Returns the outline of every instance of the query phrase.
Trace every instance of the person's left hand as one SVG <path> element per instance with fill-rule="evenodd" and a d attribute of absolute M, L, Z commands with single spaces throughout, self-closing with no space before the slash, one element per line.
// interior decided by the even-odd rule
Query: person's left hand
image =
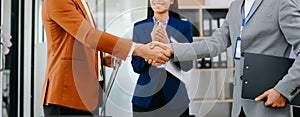
<path fill-rule="evenodd" d="M 156 37 L 159 38 L 159 42 L 165 43 L 166 44 L 170 43 L 167 32 L 163 25 L 163 23 L 159 23 L 157 27 L 158 27 L 155 34 L 156 34 Z"/>
<path fill-rule="evenodd" d="M 115 66 L 115 62 L 116 58 L 115 57 L 111 55 L 107 55 L 107 56 L 102 57 L 104 67 L 105 66 L 110 67 L 114 67 Z"/>
<path fill-rule="evenodd" d="M 285 106 L 286 105 L 286 101 L 285 97 L 278 92 L 278 91 L 273 88 L 265 92 L 261 95 L 254 99 L 257 101 L 260 101 L 265 98 L 267 98 L 267 101 L 265 102 L 265 106 L 270 106 L 274 108 L 281 108 Z"/>

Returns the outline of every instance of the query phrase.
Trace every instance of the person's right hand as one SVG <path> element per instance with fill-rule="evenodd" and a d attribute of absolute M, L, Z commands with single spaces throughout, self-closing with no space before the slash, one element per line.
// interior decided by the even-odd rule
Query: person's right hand
<path fill-rule="evenodd" d="M 151 45 L 153 44 L 149 43 L 145 45 L 143 44 L 137 44 L 135 49 L 133 55 L 142 57 L 146 60 L 150 60 L 158 65 L 165 64 L 169 59 L 171 55 L 171 53 L 170 49 L 166 48 L 158 47 L 160 46 L 151 47 Z"/>
<path fill-rule="evenodd" d="M 286 99 L 280 92 L 273 88 L 271 89 L 270 89 L 265 92 L 256 98 L 255 97 L 255 101 L 260 101 L 266 98 L 268 100 L 265 102 L 265 106 L 270 106 L 274 108 L 281 108 L 285 107 L 287 99 L 286 101 Z"/>
<path fill-rule="evenodd" d="M 151 49 L 157 47 L 161 48 L 165 50 L 167 50 L 172 54 L 174 54 L 173 48 L 172 48 L 171 44 L 165 44 L 160 42 L 154 41 L 150 43 L 150 47 Z M 145 59 L 147 63 L 153 65 L 154 66 L 158 66 L 162 64 L 156 62 L 155 60 L 149 59 Z"/>

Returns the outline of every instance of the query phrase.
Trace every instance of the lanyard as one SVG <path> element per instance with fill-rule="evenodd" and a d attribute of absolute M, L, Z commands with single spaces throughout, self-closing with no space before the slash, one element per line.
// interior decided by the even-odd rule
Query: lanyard
<path fill-rule="evenodd" d="M 244 25 L 245 27 L 246 21 L 249 17 L 250 15 L 250 14 L 252 11 L 256 0 L 252 3 L 252 5 L 248 13 L 247 14 L 247 15 L 244 13 L 246 16 L 242 19 L 242 23 L 240 31 L 240 36 L 238 37 L 241 37 L 243 29 Z M 243 10 L 245 13 L 245 9 Z M 245 8 L 245 4 L 244 7 Z"/>

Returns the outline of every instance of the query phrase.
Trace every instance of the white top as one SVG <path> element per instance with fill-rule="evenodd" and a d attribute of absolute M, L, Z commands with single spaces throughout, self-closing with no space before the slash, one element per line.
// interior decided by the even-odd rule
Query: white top
<path fill-rule="evenodd" d="M 255 0 L 245 0 L 244 7 L 244 9 L 245 13 L 244 11 L 245 18 L 247 16 L 252 6 L 252 4 L 253 4 Z"/>

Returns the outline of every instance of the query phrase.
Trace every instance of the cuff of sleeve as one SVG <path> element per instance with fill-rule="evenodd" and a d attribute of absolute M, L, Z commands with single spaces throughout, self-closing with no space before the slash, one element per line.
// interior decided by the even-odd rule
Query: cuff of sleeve
<path fill-rule="evenodd" d="M 171 45 L 173 48 L 174 53 L 173 60 L 175 62 L 182 61 L 193 60 L 197 59 L 197 57 L 193 47 L 190 43 L 171 43 Z"/>
<path fill-rule="evenodd" d="M 283 86 L 283 82 L 282 81 L 278 81 L 280 82 L 273 88 L 276 90 L 279 92 L 280 92 L 280 94 L 284 96 L 287 100 L 291 102 L 294 98 L 295 96 L 296 95 L 292 95 L 290 90 L 292 89 L 290 89 L 284 85 Z"/>
<path fill-rule="evenodd" d="M 129 52 L 128 55 L 128 57 L 131 57 L 135 49 L 136 44 L 137 43 L 133 42 Z"/>

